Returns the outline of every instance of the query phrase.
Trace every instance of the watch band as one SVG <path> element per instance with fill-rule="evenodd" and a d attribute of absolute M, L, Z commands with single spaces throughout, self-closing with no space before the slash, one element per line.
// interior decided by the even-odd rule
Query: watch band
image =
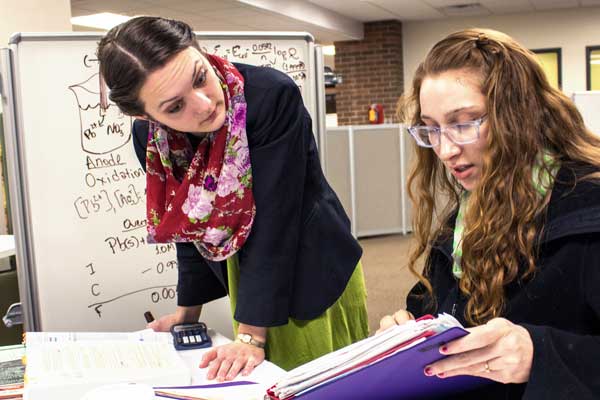
<path fill-rule="evenodd" d="M 265 342 L 254 339 L 252 335 L 247 333 L 238 333 L 237 338 L 236 336 L 236 341 L 239 342 L 246 344 L 249 344 L 259 348 L 264 349 L 264 348 L 266 344 Z"/>

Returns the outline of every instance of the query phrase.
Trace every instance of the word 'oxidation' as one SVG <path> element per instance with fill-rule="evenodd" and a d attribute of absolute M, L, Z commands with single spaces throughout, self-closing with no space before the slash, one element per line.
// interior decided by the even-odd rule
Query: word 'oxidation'
<path fill-rule="evenodd" d="M 122 167 L 124 168 L 115 168 L 109 171 L 89 172 L 85 174 L 84 179 L 86 186 L 93 188 L 97 186 L 103 187 L 110 184 L 124 181 L 137 179 L 145 176 L 145 173 L 142 167 L 134 168 Z"/>

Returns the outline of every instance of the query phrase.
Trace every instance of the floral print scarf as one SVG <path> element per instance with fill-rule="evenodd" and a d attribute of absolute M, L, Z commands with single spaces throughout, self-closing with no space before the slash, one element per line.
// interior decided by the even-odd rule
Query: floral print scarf
<path fill-rule="evenodd" d="M 187 133 L 176 131 L 158 123 L 150 123 L 146 160 L 147 172 L 147 226 L 149 243 L 182 242 L 193 242 L 203 257 L 215 261 L 223 260 L 236 253 L 244 244 L 250 232 L 255 214 L 255 206 L 252 190 L 252 177 L 246 129 L 246 104 L 244 96 L 244 80 L 238 70 L 226 60 L 210 55 L 205 55 L 221 80 L 225 99 L 226 117 L 224 125 L 217 131 L 203 137 L 194 152 Z"/>

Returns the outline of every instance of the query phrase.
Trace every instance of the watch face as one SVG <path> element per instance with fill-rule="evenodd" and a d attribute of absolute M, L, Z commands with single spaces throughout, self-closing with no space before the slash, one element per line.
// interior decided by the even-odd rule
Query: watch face
<path fill-rule="evenodd" d="M 249 343 L 250 342 L 252 338 L 250 334 L 242 334 L 244 333 L 238 335 L 239 340 L 245 343 Z"/>

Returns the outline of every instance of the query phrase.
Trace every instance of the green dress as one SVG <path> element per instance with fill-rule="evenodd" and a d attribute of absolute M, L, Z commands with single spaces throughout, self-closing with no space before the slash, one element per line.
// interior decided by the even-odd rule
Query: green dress
<path fill-rule="evenodd" d="M 320 316 L 311 320 L 300 320 L 289 318 L 287 325 L 268 328 L 267 335 L 266 358 L 285 370 L 289 370 L 308 362 L 323 355 L 341 348 L 367 337 L 368 333 L 368 321 L 366 305 L 366 291 L 361 263 L 359 262 L 352 275 L 345 290 L 340 298 Z M 235 255 L 227 260 L 228 273 L 229 295 L 233 314 L 236 309 L 239 277 L 239 268 L 238 257 Z M 238 323 L 233 320 L 234 336 L 237 335 Z"/>

